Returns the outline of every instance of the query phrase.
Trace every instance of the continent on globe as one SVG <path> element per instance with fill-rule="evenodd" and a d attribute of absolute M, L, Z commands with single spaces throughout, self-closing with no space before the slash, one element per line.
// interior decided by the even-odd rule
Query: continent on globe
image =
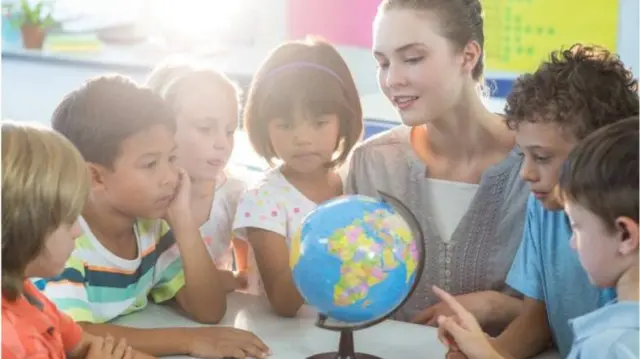
<path fill-rule="evenodd" d="M 291 239 L 290 248 L 290 265 L 294 282 L 304 301 L 326 317 L 339 322 L 353 324 L 372 323 L 390 314 L 410 295 L 419 277 L 420 266 L 423 260 L 423 239 L 417 220 L 403 205 L 391 196 L 382 193 L 380 198 L 352 195 L 336 198 L 321 204 L 307 215 Z"/>
<path fill-rule="evenodd" d="M 410 281 L 417 265 L 413 255 L 416 249 L 411 234 L 408 230 L 397 230 L 402 227 L 395 216 L 389 216 L 389 212 L 384 209 L 378 209 L 373 212 L 364 214 L 363 218 L 354 220 L 352 224 L 338 230 L 328 239 L 327 246 L 328 252 L 338 258 L 342 264 L 340 269 L 341 275 L 334 288 L 334 302 L 336 306 L 343 307 L 352 305 L 368 297 L 370 288 L 380 283 L 386 279 L 389 271 L 393 270 L 403 262 L 406 267 L 406 282 Z M 371 301 L 367 300 L 362 303 L 363 308 L 369 306 Z M 292 262 L 297 262 L 297 258 L 292 258 Z"/>

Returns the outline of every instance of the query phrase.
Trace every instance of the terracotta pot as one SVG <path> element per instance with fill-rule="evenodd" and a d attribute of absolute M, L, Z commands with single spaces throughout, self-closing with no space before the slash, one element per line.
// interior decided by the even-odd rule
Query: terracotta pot
<path fill-rule="evenodd" d="M 21 25 L 22 40 L 24 48 L 29 49 L 42 49 L 43 45 L 46 36 L 46 32 L 41 26 L 31 24 Z"/>

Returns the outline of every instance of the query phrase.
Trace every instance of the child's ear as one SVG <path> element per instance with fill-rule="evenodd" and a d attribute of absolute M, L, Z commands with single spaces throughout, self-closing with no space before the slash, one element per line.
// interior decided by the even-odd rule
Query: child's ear
<path fill-rule="evenodd" d="M 107 170 L 106 168 L 98 164 L 92 163 L 87 163 L 90 176 L 91 184 L 92 189 L 97 190 L 104 189 L 105 177 Z"/>
<path fill-rule="evenodd" d="M 635 253 L 636 256 L 639 246 L 639 227 L 638 222 L 628 217 L 618 217 L 615 222 L 616 228 L 619 234 L 620 238 L 619 248 L 618 250 L 621 255 L 625 255 Z"/>

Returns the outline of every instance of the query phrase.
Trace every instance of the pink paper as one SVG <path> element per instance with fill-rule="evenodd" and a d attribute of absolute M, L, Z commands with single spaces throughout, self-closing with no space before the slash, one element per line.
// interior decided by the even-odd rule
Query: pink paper
<path fill-rule="evenodd" d="M 301 39 L 308 35 L 317 35 L 326 39 L 335 45 L 356 46 L 370 48 L 372 44 L 372 23 L 380 0 L 289 0 L 289 38 L 294 39 Z"/>

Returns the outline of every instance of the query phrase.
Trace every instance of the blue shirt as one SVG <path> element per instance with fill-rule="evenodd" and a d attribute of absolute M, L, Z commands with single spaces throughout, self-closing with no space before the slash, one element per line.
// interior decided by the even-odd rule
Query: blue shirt
<path fill-rule="evenodd" d="M 554 339 L 560 353 L 563 358 L 568 354 L 572 341 L 572 334 L 569 324 L 569 320 L 591 312 L 601 307 L 615 298 L 615 291 L 608 289 L 599 289 L 591 284 L 587 275 L 580 263 L 577 254 L 569 245 L 572 234 L 567 215 L 562 211 L 548 211 L 531 195 L 528 201 L 523 238 L 506 281 L 508 285 L 528 297 L 545 302 L 549 322 Z"/>
<path fill-rule="evenodd" d="M 574 333 L 574 340 L 568 359 L 587 359 L 591 358 L 606 359 L 636 359 L 640 357 L 639 326 L 639 303 L 626 301 L 607 305 L 593 312 L 569 321 Z"/>

